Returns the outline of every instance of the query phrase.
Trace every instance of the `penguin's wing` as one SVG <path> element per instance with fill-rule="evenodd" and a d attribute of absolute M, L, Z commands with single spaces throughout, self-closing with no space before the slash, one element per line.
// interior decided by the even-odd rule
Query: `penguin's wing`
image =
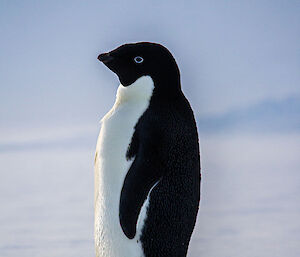
<path fill-rule="evenodd" d="M 147 140 L 148 142 L 143 144 L 139 144 L 136 156 L 125 178 L 121 193 L 120 199 L 119 214 L 120 224 L 125 235 L 130 239 L 134 238 L 136 231 L 137 220 L 142 206 L 150 191 L 153 186 L 160 180 L 163 175 L 163 170 L 159 156 L 159 151 L 157 143 L 152 141 Z"/>

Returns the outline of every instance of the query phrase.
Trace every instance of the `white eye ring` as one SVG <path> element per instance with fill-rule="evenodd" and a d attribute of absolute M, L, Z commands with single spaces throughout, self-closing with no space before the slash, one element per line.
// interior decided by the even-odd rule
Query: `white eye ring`
<path fill-rule="evenodd" d="M 134 59 L 135 63 L 139 64 L 143 62 L 145 60 L 140 56 L 136 56 Z"/>

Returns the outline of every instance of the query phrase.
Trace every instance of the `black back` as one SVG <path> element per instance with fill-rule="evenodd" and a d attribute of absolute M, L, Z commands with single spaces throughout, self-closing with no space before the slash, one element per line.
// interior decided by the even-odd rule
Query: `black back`
<path fill-rule="evenodd" d="M 125 178 L 120 198 L 120 224 L 127 238 L 133 239 L 136 233 L 137 220 L 142 206 L 149 193 L 149 206 L 147 210 L 147 217 L 140 238 L 143 248 L 146 257 L 186 257 L 189 242 L 195 224 L 200 198 L 200 161 L 197 129 L 192 110 L 187 100 L 180 89 L 180 80 L 179 71 L 175 61 L 169 52 L 164 48 L 166 52 L 162 59 L 161 73 L 158 68 L 143 67 L 143 75 L 151 75 L 155 86 L 149 106 L 136 125 L 132 140 L 128 148 L 126 158 L 134 160 Z M 136 76 L 137 78 L 142 75 L 133 71 L 127 82 Z M 130 53 L 131 57 L 137 54 Z"/>

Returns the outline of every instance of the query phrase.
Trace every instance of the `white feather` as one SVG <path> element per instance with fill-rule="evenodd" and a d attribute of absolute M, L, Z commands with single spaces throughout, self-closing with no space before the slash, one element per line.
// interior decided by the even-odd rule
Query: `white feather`
<path fill-rule="evenodd" d="M 110 111 L 105 115 L 101 121 L 101 128 L 97 144 L 95 160 L 95 235 L 96 257 L 143 257 L 144 255 L 139 238 L 146 215 L 146 210 L 149 199 L 146 200 L 139 215 L 136 235 L 134 239 L 128 239 L 122 231 L 119 220 L 119 205 L 120 195 L 124 179 L 132 162 L 126 160 L 126 152 L 134 131 L 134 127 L 143 113 L 147 109 L 153 90 L 154 84 L 150 76 L 143 76 L 127 87 L 120 85 L 117 91 L 116 100 L 114 105 Z"/>

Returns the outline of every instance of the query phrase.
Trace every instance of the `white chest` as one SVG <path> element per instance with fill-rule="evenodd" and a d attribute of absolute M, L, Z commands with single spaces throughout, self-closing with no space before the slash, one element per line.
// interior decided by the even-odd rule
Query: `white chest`
<path fill-rule="evenodd" d="M 137 232 L 135 238 L 131 240 L 126 237 L 121 228 L 119 220 L 119 205 L 120 195 L 124 180 L 132 161 L 126 161 L 126 153 L 133 134 L 135 125 L 148 106 L 153 89 L 153 80 L 149 77 L 142 77 L 128 87 L 119 86 L 116 101 L 113 107 L 104 117 L 101 122 L 102 123 L 97 145 L 95 163 L 95 241 L 97 257 L 122 257 L 126 256 L 137 257 L 143 257 L 143 252 L 140 244 L 138 241 L 143 224 L 146 208 L 145 203 L 140 214 L 137 226 Z"/>

